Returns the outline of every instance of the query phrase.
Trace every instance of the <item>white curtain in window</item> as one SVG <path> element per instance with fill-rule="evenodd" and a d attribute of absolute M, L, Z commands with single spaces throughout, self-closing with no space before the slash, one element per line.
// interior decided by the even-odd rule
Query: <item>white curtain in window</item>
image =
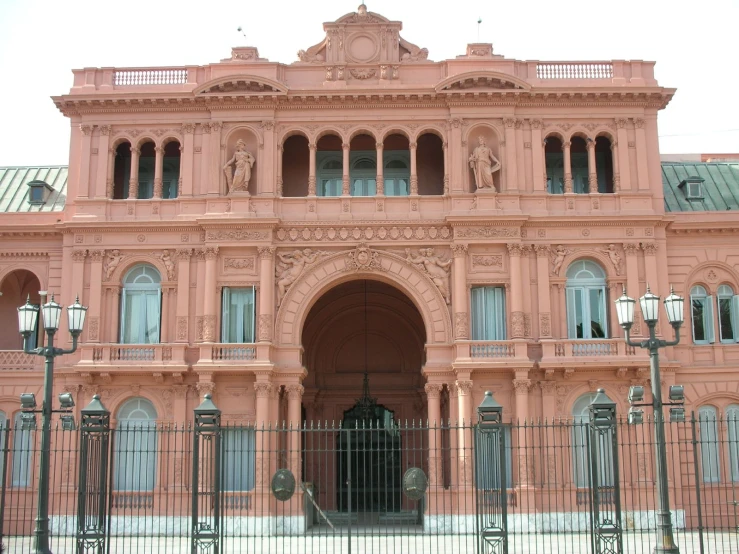
<path fill-rule="evenodd" d="M 505 289 L 501 287 L 475 287 L 471 288 L 472 340 L 506 340 L 506 328 Z"/>
<path fill-rule="evenodd" d="M 238 427 L 224 428 L 222 435 L 223 469 L 223 486 L 225 491 L 248 491 L 253 489 L 255 485 L 255 461 L 256 457 L 255 438 L 255 432 L 254 428 Z"/>
<path fill-rule="evenodd" d="M 726 415 L 727 419 L 728 439 L 729 459 L 731 470 L 731 478 L 732 482 L 739 482 L 739 405 L 731 405 L 727 408 Z"/>
<path fill-rule="evenodd" d="M 121 491 L 153 491 L 156 475 L 157 442 L 156 419 L 156 412 L 151 402 L 145 399 L 138 398 L 129 400 L 120 408 L 118 418 L 118 426 L 115 432 L 114 483 L 114 489 Z"/>
<path fill-rule="evenodd" d="M 130 291 L 124 290 L 124 322 L 122 343 L 127 344 L 155 344 L 159 342 L 160 302 L 160 294 L 158 290 L 152 291 Z"/>
<path fill-rule="evenodd" d="M 597 434 L 597 445 L 590 444 L 590 428 L 589 407 L 595 397 L 595 393 L 589 393 L 580 397 L 575 403 L 573 407 L 573 475 L 576 487 L 590 488 L 590 456 L 589 451 L 594 446 L 597 453 L 598 471 L 599 475 L 598 484 L 602 487 L 610 487 L 614 485 L 614 476 L 613 472 L 614 458 L 612 443 L 612 432 L 601 433 Z"/>
<path fill-rule="evenodd" d="M 698 410 L 699 422 L 701 465 L 702 473 L 704 482 L 720 482 L 720 466 L 717 427 L 717 410 L 712 406 L 703 406 Z"/>
<path fill-rule="evenodd" d="M 233 288 L 227 287 L 223 289 L 222 322 L 222 343 L 253 343 L 255 339 L 255 287 L 243 288 Z"/>
<path fill-rule="evenodd" d="M 14 428 L 12 434 L 12 464 L 11 487 L 28 487 L 30 484 L 31 464 L 33 455 L 33 440 L 34 434 L 32 430 L 21 428 L 21 413 L 19 412 L 15 415 L 14 422 Z"/>
<path fill-rule="evenodd" d="M 599 265 L 587 260 L 583 260 L 572 263 L 567 271 L 566 297 L 567 305 L 567 317 L 568 339 L 596 339 L 608 337 L 607 313 L 606 304 L 605 272 Z"/>

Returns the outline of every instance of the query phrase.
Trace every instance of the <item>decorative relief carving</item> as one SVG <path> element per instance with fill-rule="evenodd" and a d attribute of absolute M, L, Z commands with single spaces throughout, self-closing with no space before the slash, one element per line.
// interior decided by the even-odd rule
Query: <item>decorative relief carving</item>
<path fill-rule="evenodd" d="M 275 253 L 276 248 L 272 246 L 261 246 L 257 248 L 259 259 L 269 259 L 273 257 Z"/>
<path fill-rule="evenodd" d="M 273 327 L 272 314 L 260 314 L 259 319 L 259 341 L 268 342 L 272 340 L 272 329 Z"/>
<path fill-rule="evenodd" d="M 215 342 L 216 334 L 216 315 L 203 315 L 203 342 Z"/>
<path fill-rule="evenodd" d="M 319 251 L 314 251 L 309 248 L 302 250 L 297 249 L 290 253 L 283 254 L 277 251 L 278 262 L 275 269 L 276 273 L 276 282 L 278 290 L 277 305 L 279 306 L 287 290 L 298 278 L 302 273 L 307 265 L 312 264 L 320 258 L 329 254 L 327 252 Z"/>
<path fill-rule="evenodd" d="M 197 316 L 196 319 L 196 340 L 198 341 L 202 341 L 204 333 L 203 330 L 204 329 L 203 316 Z"/>
<path fill-rule="evenodd" d="M 532 327 L 531 314 L 529 313 L 524 313 L 524 337 L 529 338 L 533 337 L 532 336 Z"/>
<path fill-rule="evenodd" d="M 437 383 L 425 383 L 424 390 L 428 399 L 439 399 L 444 385 Z"/>
<path fill-rule="evenodd" d="M 454 257 L 465 257 L 468 251 L 468 246 L 465 244 L 460 244 L 456 243 L 451 245 L 452 252 Z"/>
<path fill-rule="evenodd" d="M 460 340 L 465 340 L 469 338 L 469 317 L 468 312 L 459 312 L 455 314 L 455 337 Z"/>
<path fill-rule="evenodd" d="M 165 267 L 167 274 L 167 278 L 170 282 L 176 280 L 176 267 L 173 261 L 168 249 L 164 249 L 160 254 L 153 253 L 153 255 L 161 260 Z"/>
<path fill-rule="evenodd" d="M 73 250 L 72 253 L 72 258 L 74 262 L 79 263 L 84 262 L 84 261 L 87 256 L 88 251 L 84 249 L 80 249 L 82 250 Z"/>
<path fill-rule="evenodd" d="M 355 79 L 364 80 L 372 78 L 376 75 L 376 69 L 372 68 L 368 68 L 360 69 L 350 68 L 350 73 Z"/>
<path fill-rule="evenodd" d="M 617 275 L 621 275 L 621 270 L 622 258 L 617 249 L 616 244 L 609 244 L 606 249 L 599 251 L 607 255 L 612 264 Z"/>
<path fill-rule="evenodd" d="M 368 226 L 363 230 L 358 227 L 350 228 L 323 227 L 281 228 L 276 231 L 275 238 L 281 242 L 302 240 L 309 241 L 342 241 L 366 239 L 391 240 L 409 240 L 414 239 L 423 240 L 436 239 L 445 240 L 451 237 L 452 231 L 447 227 L 428 227 L 424 226 L 414 227 L 398 227 L 394 226 L 389 228 L 382 226 L 378 228 Z M 348 212 L 348 201 L 346 207 Z"/>
<path fill-rule="evenodd" d="M 652 242 L 644 242 L 640 244 L 642 249 L 643 249 L 645 256 L 655 256 L 657 252 L 658 247 L 656 243 Z"/>
<path fill-rule="evenodd" d="M 433 281 L 445 299 L 447 304 L 451 304 L 451 292 L 449 284 L 449 277 L 452 260 L 444 260 L 436 255 L 433 248 L 421 248 L 418 256 L 414 256 L 409 249 L 405 250 L 407 261 L 415 265 L 420 270 L 426 273 L 429 278 Z"/>
<path fill-rule="evenodd" d="M 458 227 L 454 229 L 454 234 L 455 238 L 512 238 L 520 236 L 520 229 L 516 227 Z"/>
<path fill-rule="evenodd" d="M 473 382 L 468 380 L 456 380 L 455 383 L 457 390 L 459 396 L 468 396 L 471 394 L 473 387 Z"/>
<path fill-rule="evenodd" d="M 248 240 L 264 240 L 269 238 L 269 233 L 264 231 L 240 230 L 226 231 L 220 230 L 218 231 L 209 231 L 207 234 L 207 240 L 218 240 L 222 241 L 235 240 L 241 241 Z"/>
<path fill-rule="evenodd" d="M 559 276 L 563 262 L 566 256 L 574 251 L 566 248 L 562 245 L 558 245 L 553 253 L 550 254 L 551 259 L 552 263 L 551 275 Z"/>
<path fill-rule="evenodd" d="M 531 388 L 533 382 L 529 379 L 513 379 L 513 385 L 516 395 L 527 395 Z"/>
<path fill-rule="evenodd" d="M 106 281 L 110 279 L 113 273 L 123 259 L 124 257 L 119 250 L 115 249 L 106 252 L 106 256 L 104 266 L 104 273 Z"/>
<path fill-rule="evenodd" d="M 525 334 L 525 322 L 524 313 L 521 311 L 516 311 L 511 313 L 511 338 L 524 338 Z"/>
<path fill-rule="evenodd" d="M 540 335 L 547 337 L 551 336 L 551 317 L 550 313 L 541 313 L 539 317 L 540 321 L 539 323 L 540 329 Z"/>
<path fill-rule="evenodd" d="M 90 341 L 97 341 L 99 334 L 99 317 L 95 316 L 91 316 L 89 324 L 89 331 L 88 335 Z"/>
<path fill-rule="evenodd" d="M 510 257 L 519 257 L 523 254 L 524 250 L 524 246 L 519 243 L 508 243 L 506 246 Z"/>
<path fill-rule="evenodd" d="M 255 270 L 255 257 L 246 257 L 244 258 L 224 258 L 224 268 L 240 269 Z"/>
<path fill-rule="evenodd" d="M 503 269 L 503 255 L 499 254 L 493 254 L 489 255 L 472 255 L 472 268 L 481 268 L 498 271 Z"/>
<path fill-rule="evenodd" d="M 187 340 L 188 322 L 188 316 L 177 316 L 176 321 L 176 336 L 178 341 L 183 341 Z"/>
<path fill-rule="evenodd" d="M 379 258 L 379 252 L 371 249 L 367 247 L 366 243 L 363 242 L 358 245 L 356 249 L 349 252 L 346 257 L 345 261 L 347 270 L 352 271 L 384 271 Z"/>

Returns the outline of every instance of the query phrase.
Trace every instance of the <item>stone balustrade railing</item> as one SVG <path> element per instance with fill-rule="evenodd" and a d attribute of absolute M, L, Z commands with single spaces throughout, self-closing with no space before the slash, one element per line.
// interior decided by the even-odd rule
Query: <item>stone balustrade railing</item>
<path fill-rule="evenodd" d="M 7 350 L 5 351 L 0 351 L 0 371 L 28 370 L 39 369 L 42 367 L 44 361 L 42 357 L 30 354 L 27 354 L 21 350 Z"/>
<path fill-rule="evenodd" d="M 182 344 L 88 344 L 80 346 L 81 354 L 80 363 L 98 365 L 120 365 L 149 363 L 154 364 L 184 364 L 186 345 Z"/>
<path fill-rule="evenodd" d="M 113 75 L 113 84 L 116 86 L 138 86 L 161 85 L 178 85 L 187 83 L 188 73 L 186 68 L 151 68 L 153 69 L 130 70 L 116 70 Z"/>
<path fill-rule="evenodd" d="M 536 68 L 536 76 L 540 79 L 610 79 L 614 77 L 613 62 L 538 62 Z"/>
<path fill-rule="evenodd" d="M 237 361 L 252 360 L 256 359 L 256 346 L 252 344 L 217 344 L 212 346 L 211 351 L 211 359 L 214 361 Z"/>
<path fill-rule="evenodd" d="M 457 352 L 457 359 L 470 359 L 474 361 L 501 362 L 507 363 L 514 359 L 519 360 L 528 360 L 528 347 L 526 341 L 457 341 L 455 344 Z"/>
<path fill-rule="evenodd" d="M 609 339 L 573 340 L 565 340 L 547 341 L 542 343 L 542 354 L 543 359 L 581 358 L 610 358 L 636 355 L 636 349 L 626 345 L 622 338 Z"/>

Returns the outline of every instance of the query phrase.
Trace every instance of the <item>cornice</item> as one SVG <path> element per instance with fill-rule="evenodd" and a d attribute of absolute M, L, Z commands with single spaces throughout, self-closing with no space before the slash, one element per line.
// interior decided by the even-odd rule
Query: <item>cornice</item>
<path fill-rule="evenodd" d="M 46 258 L 50 255 L 48 251 L 38 252 L 30 252 L 26 251 L 22 252 L 6 251 L 0 251 L 0 257 L 7 258 Z"/>
<path fill-rule="evenodd" d="M 159 225 L 159 222 L 144 221 L 120 222 L 99 221 L 83 224 L 77 223 L 66 226 L 59 231 L 63 234 L 91 234 L 125 232 L 158 232 L 162 231 L 173 232 L 199 232 L 203 230 L 201 226 L 197 225 L 175 224 L 163 221 Z"/>

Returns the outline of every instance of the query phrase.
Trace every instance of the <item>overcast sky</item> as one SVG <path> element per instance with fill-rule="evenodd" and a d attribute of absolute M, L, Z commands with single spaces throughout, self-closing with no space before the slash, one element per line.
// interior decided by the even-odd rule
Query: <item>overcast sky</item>
<path fill-rule="evenodd" d="M 359 0 L 287 0 L 255 1 L 127 0 L 119 3 L 106 0 L 0 0 L 0 100 L 3 129 L 0 133 L 0 165 L 68 164 L 69 120 L 61 115 L 48 97 L 68 92 L 72 82 L 71 68 L 207 64 L 229 56 L 231 45 L 257 46 L 262 57 L 285 63 L 296 61 L 296 52 L 323 39 L 322 23 L 356 10 Z M 368 9 L 403 23 L 403 38 L 429 50 L 429 59 L 440 60 L 465 53 L 466 43 L 478 41 L 478 16 L 480 42 L 493 42 L 495 53 L 521 60 L 589 60 L 640 59 L 657 61 L 656 74 L 660 85 L 679 89 L 673 100 L 660 115 L 660 144 L 662 153 L 706 153 L 739 152 L 739 76 L 737 31 L 739 0 L 619 0 L 607 2 L 584 2 L 580 0 L 453 0 L 444 4 L 439 0 L 367 0 Z"/>

